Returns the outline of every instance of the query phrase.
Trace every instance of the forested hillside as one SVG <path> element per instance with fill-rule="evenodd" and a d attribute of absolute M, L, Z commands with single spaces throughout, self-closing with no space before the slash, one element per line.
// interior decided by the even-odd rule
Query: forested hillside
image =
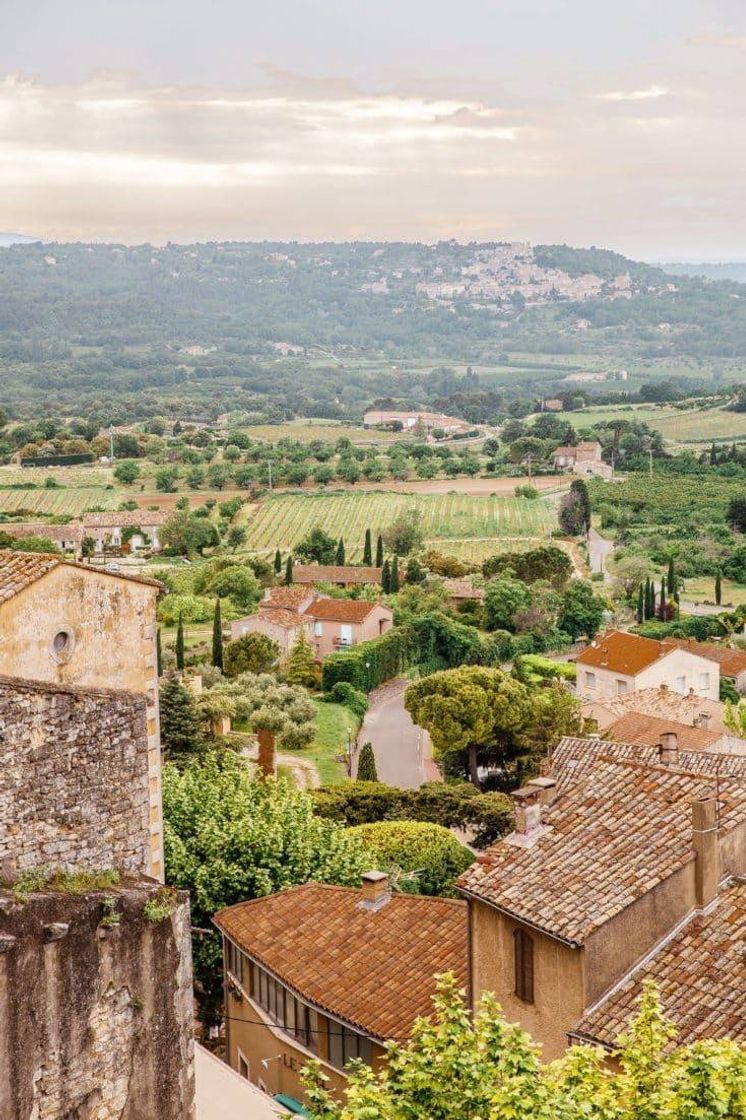
<path fill-rule="evenodd" d="M 402 372 L 407 362 L 472 364 L 489 367 L 520 368 L 535 354 L 537 368 L 550 357 L 566 355 L 578 364 L 594 359 L 612 367 L 635 363 L 725 364 L 729 378 L 738 380 L 740 357 L 746 353 L 746 288 L 734 282 L 675 277 L 604 250 L 502 243 L 462 245 L 446 241 L 433 246 L 401 243 L 292 244 L 250 243 L 150 246 L 20 244 L 0 249 L 0 371 L 3 407 L 19 415 L 37 407 L 73 411 L 104 401 L 142 415 L 171 405 L 216 413 L 229 407 L 266 411 L 270 404 L 283 415 L 356 416 L 374 396 L 417 394 L 416 382 Z M 551 364 L 543 376 L 548 383 L 557 375 Z"/>

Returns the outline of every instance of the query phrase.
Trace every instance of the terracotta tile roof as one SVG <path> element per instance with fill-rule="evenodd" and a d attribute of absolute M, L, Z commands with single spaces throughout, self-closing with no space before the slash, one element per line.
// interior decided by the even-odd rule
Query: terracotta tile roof
<path fill-rule="evenodd" d="M 317 582 L 338 583 L 342 582 L 367 584 L 380 583 L 383 569 L 377 567 L 357 566 L 319 565 L 308 565 L 296 564 L 293 569 L 293 579 L 295 583 L 313 584 Z"/>
<path fill-rule="evenodd" d="M 488 850 L 458 881 L 463 890 L 565 941 L 581 945 L 592 932 L 694 858 L 691 837 L 691 802 L 713 792 L 713 777 L 684 769 L 681 758 L 678 766 L 660 766 L 633 753 L 656 748 L 630 748 L 626 758 L 613 751 L 614 744 L 571 739 L 576 753 L 558 750 L 553 755 L 551 773 L 558 781 L 556 801 L 542 812 L 542 822 L 548 827 L 531 847 L 520 847 L 501 841 Z M 746 818 L 746 781 L 721 772 L 719 783 L 721 802 L 720 828 L 725 834 Z M 687 752 L 686 757 L 746 763 L 746 760 Z"/>
<path fill-rule="evenodd" d="M 466 905 L 461 901 L 394 893 L 387 904 L 375 911 L 361 909 L 362 892 L 358 889 L 310 884 L 224 909 L 214 916 L 215 924 L 242 949 L 308 1001 L 377 1039 L 406 1038 L 416 1018 L 432 1012 L 431 998 L 435 990 L 435 974 L 453 970 L 461 986 L 465 984 L 467 955 Z"/>
<path fill-rule="evenodd" d="M 483 601 L 484 597 L 484 589 L 475 587 L 469 580 L 452 578 L 443 580 L 443 585 L 451 598 L 455 599 Z"/>
<path fill-rule="evenodd" d="M 362 623 L 372 611 L 381 606 L 381 603 L 358 600 L 323 598 L 319 598 L 309 605 L 304 612 L 305 615 L 315 619 L 356 623 Z M 387 613 L 391 617 L 389 608 L 382 607 Z"/>
<path fill-rule="evenodd" d="M 78 563 L 61 555 L 15 552 L 3 550 L 0 554 L 0 603 L 5 602 L 41 578 L 53 569 L 61 565 L 85 571 L 145 584 L 163 590 L 163 585 L 157 581 L 135 574 L 109 571 L 105 569 Z"/>
<path fill-rule="evenodd" d="M 697 642 L 693 640 L 665 638 L 662 643 L 666 647 L 683 649 L 716 662 L 720 665 L 721 675 L 734 678 L 746 671 L 746 651 L 731 648 L 714 643 Z"/>
<path fill-rule="evenodd" d="M 611 1047 L 627 1027 L 645 980 L 652 979 L 658 986 L 664 1012 L 678 1028 L 678 1044 L 688 1044 L 706 1038 L 718 1039 L 729 1038 L 744 1044 L 746 1036 L 746 881 L 733 881 L 730 886 L 722 890 L 714 908 L 706 914 L 694 917 L 648 961 L 636 969 L 630 977 L 587 1013 L 571 1034 Z"/>
<path fill-rule="evenodd" d="M 636 690 L 623 696 L 604 698 L 585 702 L 582 706 L 584 715 L 593 715 L 593 709 L 602 709 L 613 717 L 619 718 L 630 712 L 637 712 L 692 725 L 697 717 L 705 713 L 711 716 L 710 730 L 724 731 L 723 715 L 725 710 L 725 705 L 719 701 L 698 696 L 693 692 L 683 695 L 663 685 L 657 688 Z"/>
<path fill-rule="evenodd" d="M 287 629 L 296 629 L 301 628 L 304 624 L 304 618 L 298 612 L 280 607 L 265 607 L 254 617 L 261 621 L 265 621 Z"/>
<path fill-rule="evenodd" d="M 151 511 L 141 508 L 136 510 L 112 511 L 84 514 L 83 519 L 84 528 L 106 528 L 140 526 L 144 527 L 163 525 L 168 519 L 169 513 L 163 510 Z"/>
<path fill-rule="evenodd" d="M 21 539 L 32 537 L 46 538 L 55 541 L 73 541 L 80 542 L 83 538 L 83 526 L 79 523 L 73 522 L 66 525 L 61 525 L 44 523 L 14 522 L 0 523 L 0 530 L 5 532 L 14 537 Z"/>
<path fill-rule="evenodd" d="M 619 742 L 655 746 L 661 741 L 661 735 L 667 731 L 672 731 L 677 734 L 679 748 L 690 750 L 705 750 L 723 738 L 722 732 L 707 730 L 644 714 L 629 712 L 610 726 L 605 733 L 608 738 Z"/>
<path fill-rule="evenodd" d="M 265 593 L 265 597 L 259 604 L 259 608 L 263 610 L 272 607 L 280 607 L 288 609 L 299 608 L 308 598 L 314 594 L 313 590 L 306 586 L 283 586 L 269 587 Z"/>
<path fill-rule="evenodd" d="M 579 778 L 586 769 L 593 767 L 599 758 L 616 759 L 620 761 L 635 761 L 654 765 L 658 765 L 659 757 L 657 747 L 602 740 L 565 737 L 552 752 L 551 771 L 561 786 L 568 781 Z M 734 778 L 746 783 L 746 757 L 740 755 L 686 750 L 680 750 L 677 769 L 713 779 L 719 776 Z"/>
<path fill-rule="evenodd" d="M 666 646 L 663 642 L 620 631 L 611 631 L 598 638 L 577 656 L 576 660 L 578 664 L 607 669 L 612 671 L 633 677 L 661 658 L 671 653 L 674 647 Z"/>

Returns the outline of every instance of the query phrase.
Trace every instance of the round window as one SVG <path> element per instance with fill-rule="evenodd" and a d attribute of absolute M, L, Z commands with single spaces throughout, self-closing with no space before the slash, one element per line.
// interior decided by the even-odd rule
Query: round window
<path fill-rule="evenodd" d="M 71 630 L 64 629 L 57 632 L 53 638 L 51 652 L 55 660 L 62 663 L 68 661 L 72 654 L 74 646 L 74 636 Z"/>

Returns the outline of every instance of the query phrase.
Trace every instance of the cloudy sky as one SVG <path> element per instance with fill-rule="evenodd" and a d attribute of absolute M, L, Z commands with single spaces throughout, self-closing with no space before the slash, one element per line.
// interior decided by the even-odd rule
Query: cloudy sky
<path fill-rule="evenodd" d="M 0 229 L 59 239 L 142 241 L 235 239 L 521 239 L 614 247 L 641 258 L 746 258 L 746 0 L 407 0 L 0 0 Z"/>

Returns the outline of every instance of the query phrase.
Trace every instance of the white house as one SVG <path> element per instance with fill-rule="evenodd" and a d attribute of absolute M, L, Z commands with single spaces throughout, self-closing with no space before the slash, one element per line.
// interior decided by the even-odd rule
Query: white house
<path fill-rule="evenodd" d="M 83 518 L 83 525 L 85 536 L 93 538 L 95 553 L 102 553 L 109 547 L 119 549 L 127 542 L 131 551 L 148 548 L 157 553 L 162 548 L 158 532 L 169 516 L 167 511 L 138 509 L 132 510 L 85 514 Z"/>
<path fill-rule="evenodd" d="M 592 700 L 620 696 L 643 689 L 659 688 L 662 684 L 682 695 L 690 693 L 713 700 L 719 699 L 720 668 L 717 662 L 697 653 L 665 643 L 619 631 L 611 631 L 596 640 L 576 657 L 577 675 L 577 693 L 582 700 Z"/>

